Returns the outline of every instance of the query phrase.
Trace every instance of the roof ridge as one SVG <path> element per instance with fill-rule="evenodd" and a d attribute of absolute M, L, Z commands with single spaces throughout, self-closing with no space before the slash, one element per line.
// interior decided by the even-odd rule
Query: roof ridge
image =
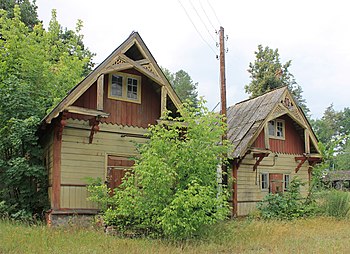
<path fill-rule="evenodd" d="M 288 85 L 283 85 L 285 86 L 278 87 L 271 90 L 267 91 L 260 95 L 253 98 L 249 98 L 242 101 L 238 102 L 235 104 L 231 106 L 230 107 L 246 102 L 251 100 L 256 99 L 260 97 L 264 96 L 269 93 L 276 92 L 276 91 L 281 89 L 285 89 L 287 88 L 288 90 Z"/>

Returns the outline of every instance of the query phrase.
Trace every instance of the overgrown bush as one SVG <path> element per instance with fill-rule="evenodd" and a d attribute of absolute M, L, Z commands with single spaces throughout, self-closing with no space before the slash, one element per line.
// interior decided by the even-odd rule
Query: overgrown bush
<path fill-rule="evenodd" d="M 120 231 L 159 236 L 175 239 L 183 239 L 195 236 L 196 232 L 202 227 L 224 219 L 228 215 L 229 209 L 227 202 L 227 189 L 218 187 L 217 169 L 223 158 L 223 154 L 228 152 L 227 142 L 221 143 L 221 139 L 226 127 L 219 115 L 209 111 L 203 106 L 204 102 L 200 101 L 197 109 L 186 104 L 180 110 L 181 117 L 174 118 L 168 117 L 164 120 L 171 120 L 171 124 L 151 126 L 149 130 L 150 141 L 139 147 L 140 157 L 136 162 L 131 174 L 127 173 L 121 185 L 115 189 L 113 197 L 109 196 L 110 190 L 104 184 L 100 185 L 95 184 L 88 187 L 91 196 L 91 200 L 100 202 L 103 212 L 103 217 L 107 225 L 113 225 Z"/>
<path fill-rule="evenodd" d="M 333 190 L 329 191 L 326 191 L 321 193 L 320 202 L 321 211 L 324 215 L 329 216 L 340 218 L 343 218 L 348 216 L 349 215 L 350 207 L 350 193 L 348 192 L 341 191 L 337 190 Z"/>
<path fill-rule="evenodd" d="M 280 193 L 273 194 L 271 193 L 266 196 L 262 201 L 258 203 L 257 207 L 260 212 L 263 219 L 277 219 L 288 220 L 301 217 L 312 215 L 316 213 L 316 207 L 315 203 L 311 198 L 305 199 L 301 196 L 300 192 L 300 188 L 303 184 L 299 178 L 293 178 L 288 187 L 287 191 Z"/>
<path fill-rule="evenodd" d="M 39 143 L 38 132 L 38 127 L 48 109 L 55 106 L 54 102 L 62 98 L 71 87 L 80 81 L 86 71 L 86 67 L 90 61 L 92 56 L 87 49 L 82 48 L 82 37 L 79 33 L 82 22 L 78 22 L 76 32 L 69 30 L 64 31 L 56 19 L 56 12 L 52 11 L 52 18 L 46 31 L 40 22 L 30 29 L 23 23 L 20 7 L 16 5 L 11 15 L 7 15 L 6 10 L 0 9 L 0 99 L 0 202 L 5 201 L 2 206 L 7 205 L 6 216 L 24 221 L 33 215 L 41 215 L 48 207 L 47 187 L 48 181 L 48 175 L 43 163 L 43 152 Z"/>

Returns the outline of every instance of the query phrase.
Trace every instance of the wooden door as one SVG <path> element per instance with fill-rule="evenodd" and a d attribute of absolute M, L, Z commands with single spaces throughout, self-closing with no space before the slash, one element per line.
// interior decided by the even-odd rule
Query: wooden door
<path fill-rule="evenodd" d="M 121 184 L 126 172 L 130 170 L 130 166 L 131 168 L 134 164 L 134 161 L 127 157 L 115 156 L 108 155 L 107 175 L 107 179 L 108 187 L 112 189 L 113 190 L 119 186 Z"/>
<path fill-rule="evenodd" d="M 283 174 L 275 173 L 270 173 L 269 175 L 269 179 L 270 185 L 269 183 L 270 188 L 270 192 L 274 194 L 277 193 L 283 192 Z"/>

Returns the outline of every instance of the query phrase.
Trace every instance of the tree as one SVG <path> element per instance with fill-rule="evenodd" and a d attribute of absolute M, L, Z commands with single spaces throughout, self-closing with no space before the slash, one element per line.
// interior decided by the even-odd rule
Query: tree
<path fill-rule="evenodd" d="M 55 11 L 53 14 L 48 31 L 44 30 L 40 22 L 31 29 L 22 22 L 20 6 L 16 5 L 13 12 L 13 18 L 9 18 L 7 11 L 0 10 L 0 26 L 3 40 L 0 40 L 0 94 L 1 98 L 0 105 L 0 198 L 16 211 L 23 211 L 30 214 L 39 213 L 45 209 L 47 198 L 47 173 L 42 162 L 42 150 L 38 142 L 37 127 L 49 108 L 54 106 L 55 102 L 63 97 L 75 84 L 81 80 L 84 74 L 86 64 L 91 61 L 90 56 L 86 56 L 80 46 L 77 38 L 81 38 L 78 28 L 70 39 L 63 42 L 59 40 L 62 29 L 56 19 Z"/>
<path fill-rule="evenodd" d="M 180 70 L 175 73 L 171 73 L 168 69 L 164 68 L 162 68 L 162 70 L 177 94 L 182 101 L 188 100 L 192 102 L 195 107 L 198 103 L 198 94 L 197 89 L 198 83 L 194 83 L 192 79 L 188 73 L 183 70 Z"/>
<path fill-rule="evenodd" d="M 0 0 L 0 9 L 6 10 L 7 12 L 7 17 L 9 18 L 13 18 L 14 16 L 14 9 L 15 5 L 19 5 L 21 12 L 21 19 L 24 24 L 30 29 L 32 30 L 34 27 L 39 21 L 37 11 L 36 1 L 35 0 L 31 2 L 32 1 L 26 0 Z"/>
<path fill-rule="evenodd" d="M 336 159 L 337 169 L 340 170 L 350 170 L 350 140 L 348 135 L 347 140 L 343 146 L 342 147 L 339 153 L 337 154 Z"/>
<path fill-rule="evenodd" d="M 313 121 L 312 122 L 314 131 L 315 131 L 319 140 L 320 141 L 325 144 L 330 144 L 331 141 L 335 139 L 340 133 L 340 125 L 341 125 L 340 121 L 342 117 L 342 116 L 341 112 L 338 112 L 334 110 L 333 104 L 332 104 L 328 107 L 327 107 L 321 119 L 317 119 Z"/>
<path fill-rule="evenodd" d="M 245 90 L 250 96 L 252 98 L 279 87 L 287 85 L 291 92 L 294 96 L 299 104 L 302 108 L 305 114 L 308 114 L 309 110 L 306 105 L 306 101 L 302 97 L 302 89 L 296 82 L 294 76 L 290 73 L 288 69 L 291 65 L 291 59 L 284 64 L 281 63 L 279 54 L 278 49 L 273 50 L 266 46 L 265 49 L 262 45 L 258 45 L 258 51 L 255 51 L 256 58 L 254 63 L 249 63 L 249 67 L 248 71 L 250 74 L 251 82 L 247 85 L 245 85 Z"/>
<path fill-rule="evenodd" d="M 116 226 L 120 231 L 130 230 L 147 234 L 154 234 L 179 239 L 183 239 L 194 236 L 200 227 L 214 223 L 225 218 L 228 214 L 228 208 L 226 191 L 218 189 L 217 168 L 221 161 L 223 153 L 227 151 L 228 147 L 227 143 L 221 144 L 221 138 L 226 127 L 222 120 L 222 116 L 209 111 L 203 107 L 204 101 L 199 101 L 198 108 L 189 107 L 186 103 L 180 110 L 181 117 L 173 119 L 165 117 L 173 122 L 167 126 L 158 125 L 150 127 L 150 141 L 139 148 L 140 156 L 137 160 L 132 172 L 123 179 L 123 183 L 115 191 L 115 196 L 109 197 L 107 193 L 111 191 L 107 189 L 106 185 L 88 187 L 93 200 L 102 203 L 104 210 L 104 219 L 107 224 Z"/>

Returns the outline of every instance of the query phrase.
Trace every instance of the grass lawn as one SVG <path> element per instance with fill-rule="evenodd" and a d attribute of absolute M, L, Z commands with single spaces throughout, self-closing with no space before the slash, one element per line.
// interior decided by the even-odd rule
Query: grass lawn
<path fill-rule="evenodd" d="M 0 253 L 119 253 L 350 253 L 350 220 L 341 220 L 317 217 L 319 218 L 304 219 L 286 222 L 276 221 L 255 221 L 243 220 L 226 222 L 201 232 L 199 239 L 177 244 L 159 240 L 139 239 L 124 239 L 106 235 L 102 232 L 91 229 L 84 229 L 64 228 L 56 229 L 43 226 L 29 226 L 11 223 L 6 221 L 0 221 Z"/>

